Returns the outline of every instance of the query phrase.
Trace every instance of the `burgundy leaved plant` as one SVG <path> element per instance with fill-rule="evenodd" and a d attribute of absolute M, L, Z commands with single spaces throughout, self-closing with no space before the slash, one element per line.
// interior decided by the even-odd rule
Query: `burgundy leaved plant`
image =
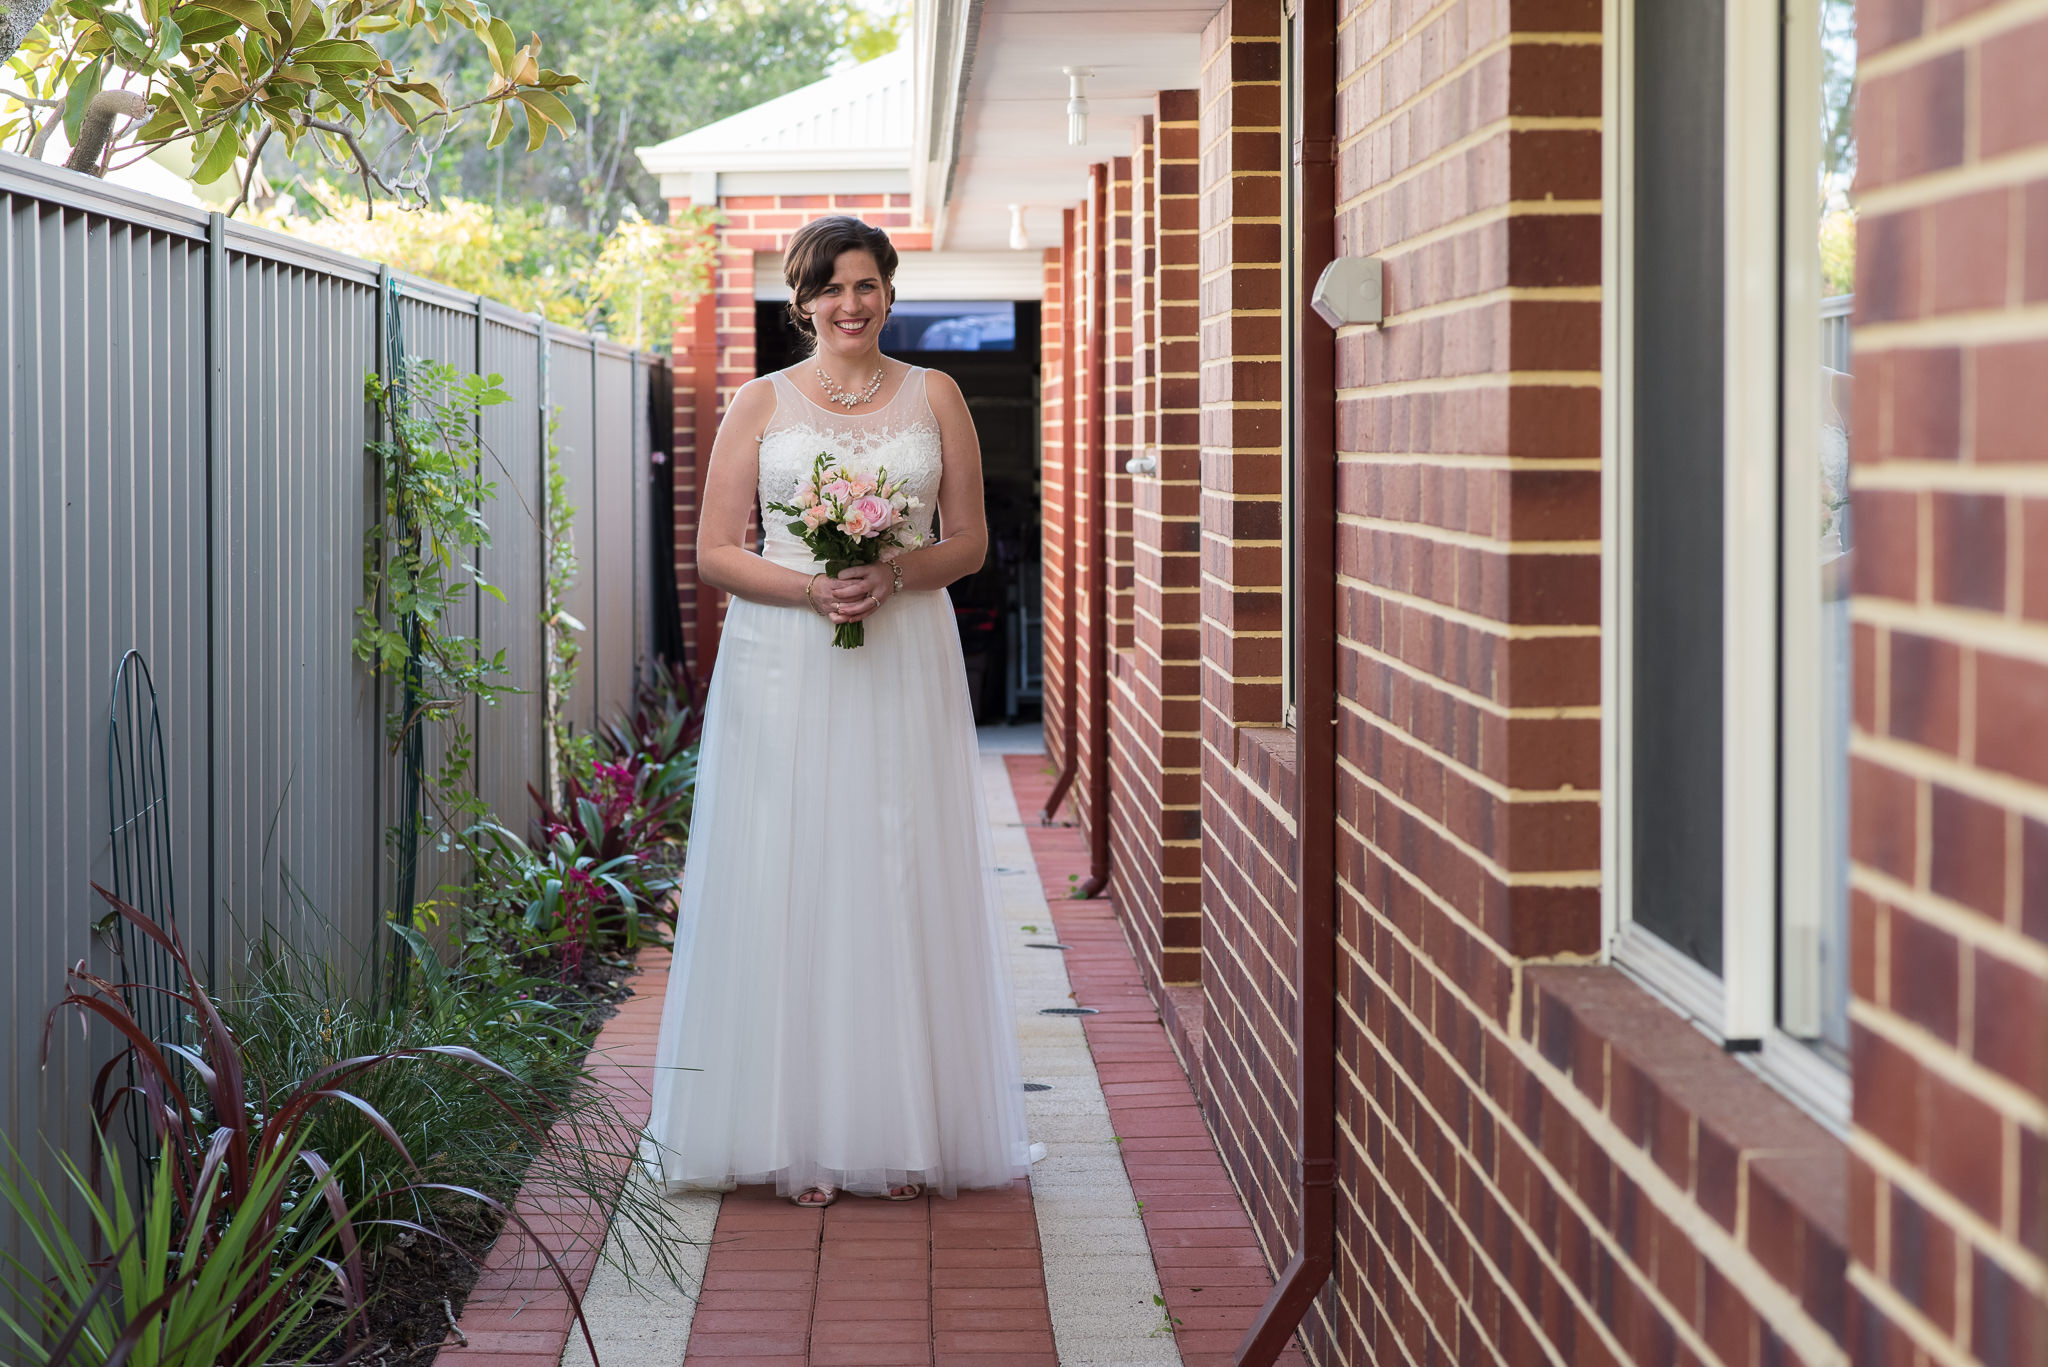
<path fill-rule="evenodd" d="M 522 1086 L 515 1074 L 472 1049 L 453 1045 L 424 1046 L 339 1060 L 279 1086 L 248 1076 L 242 1047 L 193 966 L 174 927 L 167 931 L 96 883 L 96 891 L 132 928 L 168 953 L 182 981 L 178 988 L 110 980 L 89 972 L 82 960 L 69 972 L 66 993 L 46 1018 L 43 1058 L 61 1013 L 72 1011 L 110 1026 L 125 1044 L 98 1072 L 91 1103 L 100 1133 L 108 1134 L 122 1104 L 138 1104 L 147 1118 L 154 1147 L 168 1156 L 179 1227 L 203 1219 L 201 1250 L 233 1247 L 236 1257 L 269 1259 L 282 1223 L 293 1218 L 294 1197 L 317 1194 L 326 1204 L 335 1255 L 296 1261 L 288 1269 L 252 1268 L 249 1283 L 261 1285 L 279 1270 L 298 1280 L 290 1294 L 274 1297 L 239 1329 L 225 1359 L 226 1367 L 256 1367 L 276 1346 L 287 1306 L 301 1295 L 322 1295 L 329 1278 L 340 1293 L 352 1337 L 359 1337 L 366 1285 L 356 1212 L 411 1193 L 441 1192 L 466 1198 L 500 1214 L 531 1239 L 568 1294 L 587 1341 L 590 1333 L 573 1286 L 556 1258 L 519 1214 L 485 1193 L 459 1185 L 414 1180 L 377 1192 L 345 1193 L 331 1174 L 329 1158 L 306 1143 L 313 1121 L 324 1106 L 356 1109 L 411 1173 L 420 1171 L 397 1131 L 351 1087 L 377 1069 L 427 1065 L 457 1067 Z M 161 993 L 174 999 L 194 1030 L 196 1045 L 152 1039 L 127 1003 L 133 993 Z M 304 1168 L 304 1184 L 262 1183 L 255 1178 L 282 1162 Z M 480 1084 L 484 1094 L 525 1130 L 533 1130 L 520 1108 Z M 442 1235 L 406 1220 L 369 1220 L 361 1224 L 396 1224 L 437 1239 Z M 232 1225 L 254 1235 L 223 1243 L 219 1235 Z"/>

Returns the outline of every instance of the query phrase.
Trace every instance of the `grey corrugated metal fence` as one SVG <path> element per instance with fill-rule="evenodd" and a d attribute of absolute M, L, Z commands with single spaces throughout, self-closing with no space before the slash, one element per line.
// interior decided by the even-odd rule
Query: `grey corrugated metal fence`
<path fill-rule="evenodd" d="M 6 1047 L 0 1125 L 21 1149 L 84 1152 L 92 1057 L 106 1045 L 62 1033 L 38 1067 L 44 1019 L 72 962 L 105 966 L 88 879 L 110 885 L 106 748 L 110 680 L 123 651 L 139 647 L 155 671 L 165 721 L 181 927 L 227 974 L 249 927 L 278 923 L 305 947 L 345 962 L 372 946 L 394 884 L 385 839 L 397 792 L 377 684 L 350 654 L 365 529 L 381 499 L 364 378 L 380 366 L 378 266 L 0 153 L 0 441 L 6 444 L 0 491 L 0 721 L 8 781 L 0 799 Z M 478 714 L 477 788 L 509 825 L 525 828 L 528 783 L 543 784 L 543 442 L 550 408 L 569 477 L 581 571 L 569 608 L 587 627 L 571 718 L 584 729 L 629 703 L 650 637 L 649 502 L 644 474 L 651 358 L 434 284 L 401 281 L 407 350 L 503 377 L 515 402 L 485 411 L 484 434 L 498 464 L 482 570 L 508 600 L 479 599 L 475 628 L 492 652 L 503 647 L 518 694 Z M 457 871 L 422 854 L 421 896 Z M 293 920 L 287 876 L 318 915 Z"/>

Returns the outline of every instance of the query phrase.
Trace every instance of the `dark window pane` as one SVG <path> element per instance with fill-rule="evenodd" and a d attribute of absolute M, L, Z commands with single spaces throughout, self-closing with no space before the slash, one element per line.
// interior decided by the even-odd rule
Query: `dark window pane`
<path fill-rule="evenodd" d="M 881 345 L 884 352 L 1013 350 L 1016 345 L 1015 306 L 1009 302 L 944 302 L 899 300 L 893 307 L 882 332 Z"/>
<path fill-rule="evenodd" d="M 1634 399 L 1633 817 L 1634 920 L 1715 972 L 1721 969 L 1723 193 L 1723 0 L 1635 5 Z"/>

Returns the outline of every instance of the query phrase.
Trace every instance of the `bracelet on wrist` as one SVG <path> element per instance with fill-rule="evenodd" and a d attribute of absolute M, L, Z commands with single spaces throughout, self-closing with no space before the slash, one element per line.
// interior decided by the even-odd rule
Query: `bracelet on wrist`
<path fill-rule="evenodd" d="M 813 596 L 813 590 L 820 573 L 815 573 L 807 580 L 804 592 L 807 603 L 814 612 L 821 616 L 826 615 L 818 606 Z"/>
<path fill-rule="evenodd" d="M 903 591 L 903 573 L 899 562 L 891 559 L 888 563 L 892 576 L 892 595 Z"/>

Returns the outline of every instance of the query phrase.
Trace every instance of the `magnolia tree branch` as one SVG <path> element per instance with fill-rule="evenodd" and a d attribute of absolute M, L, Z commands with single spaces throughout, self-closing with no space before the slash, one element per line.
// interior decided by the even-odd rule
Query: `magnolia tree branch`
<path fill-rule="evenodd" d="M 122 117 L 141 118 L 148 112 L 147 103 L 139 93 L 128 90 L 103 90 L 88 102 L 77 141 L 65 163 L 67 169 L 95 176 L 101 175 L 101 163 L 109 145 L 116 120 Z"/>
<path fill-rule="evenodd" d="M 354 159 L 356 169 L 363 182 L 366 208 L 373 203 L 372 182 L 381 187 L 389 194 L 397 193 L 376 168 L 361 146 L 355 130 L 346 125 L 323 119 L 308 119 L 307 128 L 328 133 L 341 139 Z"/>
<path fill-rule="evenodd" d="M 246 155 L 246 164 L 238 196 L 225 212 L 225 217 L 231 218 L 248 202 L 255 179 L 260 171 L 261 155 L 274 129 L 266 123 L 254 137 Z"/>
<path fill-rule="evenodd" d="M 4 62 L 16 52 L 43 17 L 49 6 L 51 0 L 0 0 L 0 62 Z"/>

